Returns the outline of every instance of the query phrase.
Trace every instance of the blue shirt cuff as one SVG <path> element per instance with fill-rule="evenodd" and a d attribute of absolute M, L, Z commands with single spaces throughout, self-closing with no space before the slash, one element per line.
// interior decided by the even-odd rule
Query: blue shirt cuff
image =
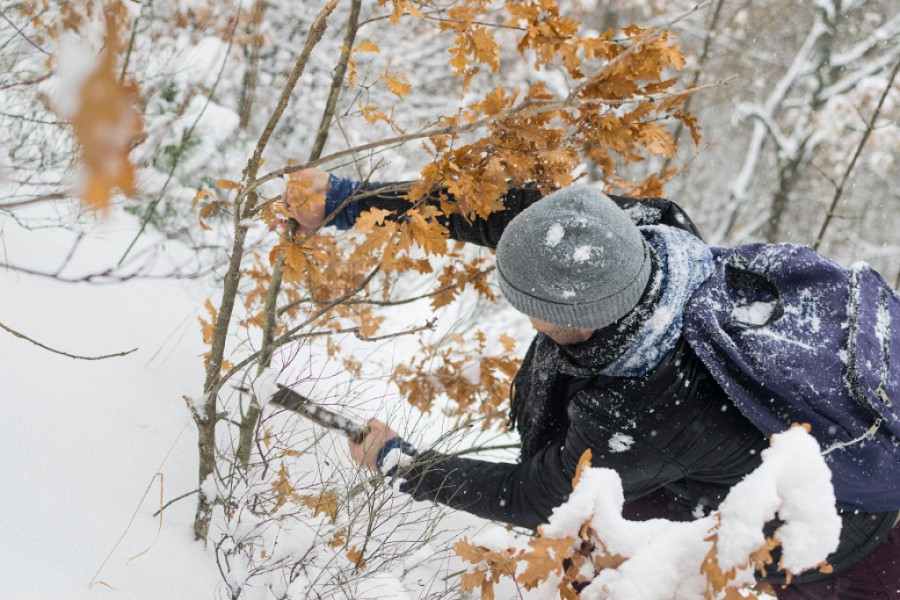
<path fill-rule="evenodd" d="M 328 190 L 326 194 L 325 211 L 326 216 L 331 214 L 346 200 L 354 194 L 361 185 L 361 182 L 350 179 L 341 178 L 329 173 Z M 351 202 L 335 215 L 329 224 L 341 230 L 347 230 L 352 228 L 360 213 L 359 205 L 355 202 Z"/>
<path fill-rule="evenodd" d="M 416 452 L 415 448 L 399 436 L 395 436 L 387 441 L 378 452 L 376 456 L 376 467 L 378 472 L 384 477 L 394 477 L 400 465 L 394 465 L 387 471 L 383 471 L 383 464 L 386 457 L 392 450 L 398 449 L 404 454 L 410 456 L 415 456 Z"/>

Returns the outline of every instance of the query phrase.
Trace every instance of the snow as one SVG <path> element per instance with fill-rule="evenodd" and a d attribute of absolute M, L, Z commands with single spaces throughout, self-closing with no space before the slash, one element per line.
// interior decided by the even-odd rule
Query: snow
<path fill-rule="evenodd" d="M 590 259 L 595 248 L 589 245 L 583 245 L 576 248 L 573 253 L 573 257 L 572 257 L 575 262 L 586 262 Z"/>
<path fill-rule="evenodd" d="M 618 432 L 611 436 L 608 446 L 611 452 L 618 453 L 629 450 L 634 443 L 634 438 L 626 434 Z"/>
<path fill-rule="evenodd" d="M 394 448 L 385 455 L 382 465 L 382 471 L 386 473 L 389 472 L 396 467 L 405 467 L 412 463 L 412 457 L 398 448 Z"/>
<path fill-rule="evenodd" d="M 707 581 L 700 568 L 711 548 L 710 533 L 716 532 L 718 562 L 723 571 L 736 569 L 736 582 L 752 583 L 754 571 L 748 557 L 764 544 L 763 526 L 776 517 L 785 522 L 774 535 L 783 547 L 782 566 L 796 573 L 817 566 L 837 547 L 841 523 L 836 511 L 829 470 L 819 453 L 818 444 L 801 426 L 772 437 L 771 446 L 762 454 L 763 464 L 732 489 L 717 513 L 689 522 L 672 522 L 664 520 L 627 521 L 622 516 L 624 497 L 620 478 L 613 470 L 601 468 L 586 469 L 566 503 L 554 510 L 542 534 L 552 538 L 577 537 L 584 523 L 590 523 L 597 540 L 596 546 L 626 559 L 619 567 L 603 569 L 581 593 L 584 599 L 647 600 L 694 600 L 705 595 Z"/>
<path fill-rule="evenodd" d="M 548 229 L 545 240 L 545 245 L 549 247 L 556 247 L 562 240 L 565 234 L 565 230 L 561 223 L 555 223 Z"/>
<path fill-rule="evenodd" d="M 58 57 L 58 67 L 56 71 L 59 75 L 47 84 L 48 94 L 54 108 L 63 116 L 67 118 L 74 117 L 80 106 L 81 90 L 85 81 L 98 66 L 99 35 L 93 44 L 89 39 L 70 32 L 62 35 Z"/>
<path fill-rule="evenodd" d="M 474 545 L 484 547 L 496 551 L 502 551 L 514 546 L 520 541 L 518 537 L 508 529 L 494 525 L 489 525 L 472 537 L 469 541 Z"/>
<path fill-rule="evenodd" d="M 196 430 L 183 396 L 202 406 L 203 345 L 197 320 L 206 298 L 217 300 L 217 285 L 208 279 L 135 279 L 122 284 L 96 285 L 71 284 L 0 270 L 0 321 L 47 344 L 76 354 L 97 355 L 138 347 L 132 355 L 100 361 L 78 361 L 51 353 L 0 330 L 0 355 L 5 360 L 0 395 L 6 401 L 4 418 L 0 420 L 0 446 L 4 455 L 0 475 L 7 484 L 0 498 L 2 515 L 0 557 L 5 578 L 3 600 L 50 598 L 89 600 L 111 596 L 137 600 L 213 598 L 228 589 L 216 564 L 215 549 L 193 541 L 194 495 L 174 503 L 154 518 L 161 503 L 197 488 Z M 283 589 L 305 598 L 309 589 L 339 592 L 340 586 L 330 580 L 337 568 L 349 568 L 342 549 L 322 544 L 322 537 L 336 527 L 322 517 L 311 518 L 307 509 L 293 523 L 284 518 L 277 529 L 253 516 L 244 504 L 231 522 L 220 506 L 215 507 L 211 531 L 216 535 L 255 540 L 270 559 L 257 567 L 241 555 L 230 557 L 229 581 L 270 599 Z M 444 578 L 460 563 L 449 560 L 453 541 L 467 527 L 481 526 L 482 520 L 457 512 L 441 526 L 443 510 L 423 504 L 408 518 L 409 496 L 388 493 L 372 542 L 391 550 L 396 539 L 429 541 L 434 545 L 415 569 L 387 570 L 350 597 L 371 597 L 378 589 L 388 596 L 439 597 L 455 580 Z M 347 486 L 357 477 L 370 477 L 350 464 L 345 440 L 297 417 L 286 415 L 271 423 L 291 434 L 292 448 L 304 453 L 290 469 L 304 493 L 318 493 L 319 478 L 338 468 Z M 248 384 L 263 398 L 279 380 L 316 399 L 348 393 L 344 365 L 324 360 L 325 352 L 293 347 L 273 357 L 272 366 Z M 365 399 L 347 408 L 349 415 L 384 418 L 422 448 L 443 437 L 456 446 L 480 443 L 445 433 L 451 427 L 438 412 L 431 418 L 411 409 L 375 381 L 363 384 Z M 0 256 L 11 264 L 54 272 L 71 250 L 77 234 L 58 229 L 26 230 L 10 220 L 3 220 Z M 64 274 L 75 277 L 114 265 L 138 228 L 135 218 L 112 210 L 108 220 L 90 225 Z M 150 230 L 141 237 L 134 255 L 152 257 L 151 272 L 165 274 L 190 251 L 167 239 L 166 255 L 147 253 L 162 241 Z M 276 569 L 264 574 L 276 559 L 307 555 L 320 557 L 290 584 Z M 414 338 L 397 338 L 403 345 L 380 346 L 390 360 L 419 351 Z M 426 303 L 399 316 L 419 318 L 429 310 Z M 452 311 L 471 312 L 466 299 Z M 217 488 L 212 479 L 203 483 L 207 491 Z M 417 431 L 413 436 L 403 430 L 406 423 Z M 510 331 L 509 324 L 498 323 L 499 330 Z"/>
<path fill-rule="evenodd" d="M 763 465 L 734 487 L 720 506 L 722 517 L 720 528 L 719 559 L 724 569 L 739 566 L 746 558 L 747 554 L 762 543 L 762 525 L 777 515 L 786 522 L 777 532 L 775 537 L 783 544 L 782 566 L 796 572 L 818 564 L 837 547 L 842 522 L 835 510 L 834 492 L 831 483 L 831 473 L 821 456 L 818 444 L 802 427 L 795 427 L 771 438 L 771 447 L 762 453 Z"/>
<path fill-rule="evenodd" d="M 757 301 L 749 305 L 737 306 L 732 311 L 732 318 L 737 322 L 749 325 L 763 325 L 771 316 L 775 308 L 773 303 Z"/>
<path fill-rule="evenodd" d="M 0 394 L 5 399 L 0 438 L 4 459 L 0 465 L 0 478 L 9 483 L 0 497 L 0 511 L 3 515 L 0 561 L 4 575 L 4 599 L 25 600 L 40 598 L 92 599 L 110 595 L 138 599 L 207 597 L 220 580 L 213 561 L 191 535 L 192 502 L 178 502 L 165 510 L 162 528 L 152 515 L 159 507 L 160 486 L 168 499 L 196 487 L 196 453 L 192 426 L 181 395 L 196 384 L 196 373 L 202 372 L 202 345 L 197 335 L 182 335 L 195 322 L 198 303 L 197 293 L 176 282 L 135 281 L 116 287 L 67 284 L 0 271 L 0 320 L 49 345 L 80 354 L 102 354 L 138 346 L 137 353 L 103 361 L 78 361 L 50 353 L 0 331 L 0 350 L 4 363 Z M 24 231 L 6 222 L 3 229 L 4 259 L 23 266 L 56 261 L 69 250 L 73 237 L 51 230 Z M 116 260 L 131 234 L 115 219 L 104 225 L 105 233 L 82 243 L 72 265 L 75 270 Z M 104 584 L 88 585 L 122 534 L 124 538 L 96 579 Z M 129 520 L 139 506 L 139 515 L 128 529 Z M 149 548 L 148 552 L 132 560 L 128 559 Z"/>
<path fill-rule="evenodd" d="M 254 381 L 252 387 L 254 395 L 260 408 L 267 406 L 272 397 L 279 389 L 277 381 L 282 371 L 271 366 L 263 370 Z"/>

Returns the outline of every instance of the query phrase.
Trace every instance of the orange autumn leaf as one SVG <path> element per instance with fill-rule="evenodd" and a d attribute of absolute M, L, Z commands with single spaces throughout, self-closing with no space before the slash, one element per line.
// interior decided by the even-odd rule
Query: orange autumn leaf
<path fill-rule="evenodd" d="M 202 200 L 209 198 L 214 199 L 214 195 L 209 191 L 204 189 L 199 189 L 196 193 L 192 201 L 192 208 L 196 208 L 197 204 Z"/>
<path fill-rule="evenodd" d="M 71 121 L 75 138 L 81 149 L 81 156 L 86 174 L 84 197 L 85 204 L 96 211 L 108 209 L 111 195 L 116 188 L 129 195 L 136 192 L 135 170 L 129 158 L 129 150 L 143 128 L 142 115 L 137 111 L 138 93 L 136 85 L 120 83 L 116 67 L 116 58 L 120 48 L 118 32 L 113 14 L 106 13 L 106 43 L 96 70 L 85 80 L 80 92 L 80 104 Z"/>
<path fill-rule="evenodd" d="M 210 316 L 210 321 L 208 322 L 201 317 L 197 317 L 201 325 L 201 332 L 204 343 L 211 344 L 214 337 L 216 323 L 218 319 L 218 313 L 211 301 L 207 299 L 204 305 Z"/>
<path fill-rule="evenodd" d="M 318 495 L 312 495 L 296 496 L 296 502 L 303 505 L 312 510 L 317 515 L 325 515 L 333 522 L 337 518 L 338 512 L 338 496 L 334 493 L 329 491 L 325 491 Z"/>
<path fill-rule="evenodd" d="M 573 489 L 577 486 L 585 469 L 591 468 L 592 453 L 590 448 L 587 448 L 581 456 L 577 465 L 575 475 L 572 481 L 572 485 Z"/>
<path fill-rule="evenodd" d="M 346 555 L 349 561 L 357 566 L 361 570 L 366 570 L 366 562 L 362 554 L 362 550 L 357 548 L 356 546 L 352 546 L 346 551 Z"/>
<path fill-rule="evenodd" d="M 232 180 L 224 179 L 220 179 L 216 181 L 216 186 L 223 189 L 231 189 L 235 190 L 240 188 L 240 183 Z"/>
<path fill-rule="evenodd" d="M 366 52 L 379 53 L 380 49 L 378 45 L 373 42 L 369 41 L 364 41 L 357 45 L 354 51 L 359 52 Z"/>
<path fill-rule="evenodd" d="M 364 105 L 360 102 L 359 106 L 363 116 L 369 124 L 374 124 L 381 120 L 391 124 L 390 117 L 376 105 Z"/>
<path fill-rule="evenodd" d="M 574 542 L 573 538 L 556 539 L 541 536 L 529 541 L 529 550 L 523 555 L 522 560 L 526 561 L 527 566 L 515 580 L 524 585 L 526 589 L 532 589 L 550 577 L 552 573 L 563 571 L 563 562 L 568 556 Z"/>
<path fill-rule="evenodd" d="M 324 211 L 325 199 L 324 195 L 312 192 L 310 180 L 297 178 L 297 174 L 292 174 L 291 178 L 286 182 L 285 187 L 284 199 L 292 215 L 302 215 L 314 213 L 318 211 Z"/>
<path fill-rule="evenodd" d="M 412 85 L 408 81 L 405 76 L 398 73 L 393 74 L 385 74 L 385 83 L 390 91 L 397 96 L 401 98 L 409 94 L 412 89 Z"/>

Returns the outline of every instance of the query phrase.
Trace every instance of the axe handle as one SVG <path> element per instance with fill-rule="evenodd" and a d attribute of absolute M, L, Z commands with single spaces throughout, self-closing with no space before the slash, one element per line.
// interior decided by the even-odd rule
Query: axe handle
<path fill-rule="evenodd" d="M 360 444 L 369 432 L 368 426 L 355 421 L 317 404 L 310 399 L 281 384 L 277 384 L 279 390 L 272 395 L 270 401 L 289 410 L 307 418 L 317 424 L 327 428 L 337 430 L 345 434 L 354 443 Z"/>

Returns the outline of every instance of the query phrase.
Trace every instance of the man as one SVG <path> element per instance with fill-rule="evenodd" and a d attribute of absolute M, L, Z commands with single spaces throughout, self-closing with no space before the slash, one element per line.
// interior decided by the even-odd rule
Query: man
<path fill-rule="evenodd" d="M 404 482 L 400 489 L 422 500 L 429 499 L 493 520 L 535 529 L 567 498 L 578 459 L 588 447 L 593 451 L 593 465 L 615 469 L 623 480 L 627 519 L 661 518 L 688 520 L 712 512 L 734 484 L 760 464 L 760 452 L 768 445 L 764 435 L 739 412 L 682 336 L 682 311 L 692 294 L 713 272 L 713 257 L 686 214 L 675 204 L 661 199 L 638 200 L 606 196 L 588 186 L 571 186 L 542 198 L 535 188 L 512 189 L 504 199 L 505 210 L 471 222 L 457 215 L 442 218 L 454 239 L 496 248 L 497 273 L 502 293 L 515 308 L 529 317 L 537 333 L 514 380 L 510 422 L 523 438 L 519 464 L 505 464 L 448 456 L 432 451 L 418 452 L 382 422 L 370 421 L 371 432 L 362 444 L 350 444 L 352 458 L 386 476 L 400 475 Z M 778 591 L 779 599 L 900 598 L 900 531 L 897 511 L 878 513 L 844 511 L 840 546 L 829 558 L 836 574 L 806 573 Z M 304 228 L 314 228 L 355 192 L 360 184 L 311 169 L 300 174 L 326 195 L 326 207 L 294 214 Z M 348 229 L 361 211 L 374 207 L 404 210 L 404 203 L 397 195 L 383 194 L 347 204 L 331 223 Z M 782 583 L 783 573 L 765 580 Z"/>

